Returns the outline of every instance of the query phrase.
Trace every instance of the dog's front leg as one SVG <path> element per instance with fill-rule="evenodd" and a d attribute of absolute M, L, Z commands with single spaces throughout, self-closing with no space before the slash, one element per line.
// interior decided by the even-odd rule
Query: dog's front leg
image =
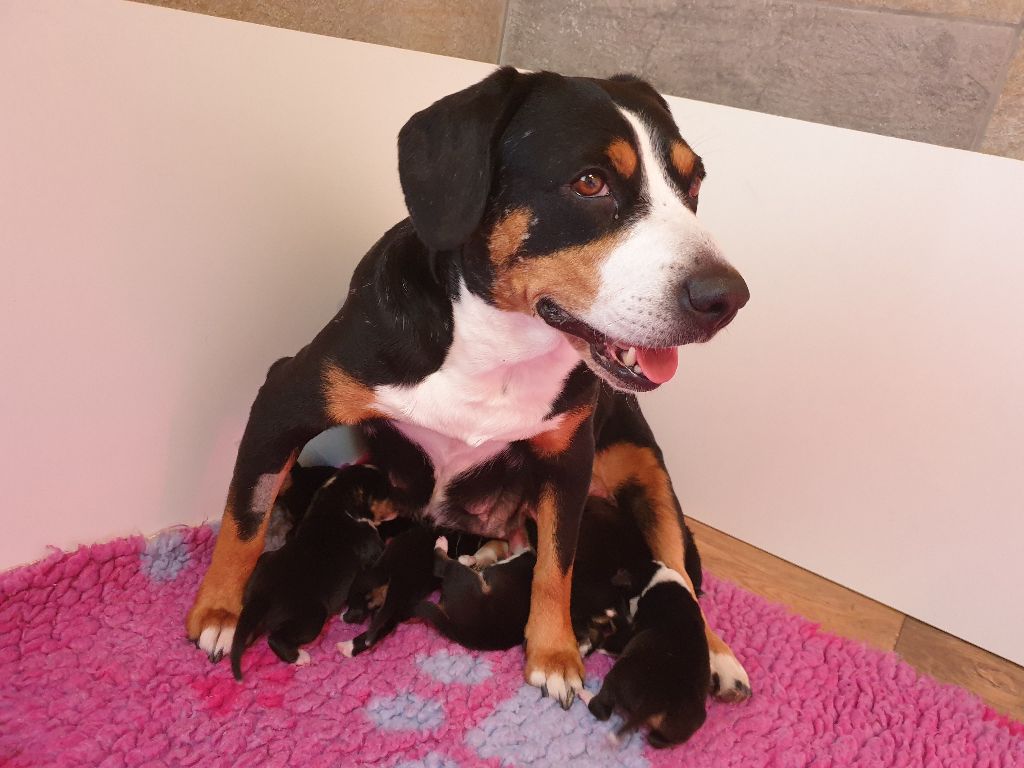
<path fill-rule="evenodd" d="M 691 578 L 686 569 L 686 538 L 683 534 L 683 514 L 660 454 L 653 449 L 626 443 L 620 443 L 604 449 L 595 458 L 595 474 L 602 487 L 614 491 L 629 483 L 636 483 L 644 491 L 644 503 L 633 505 L 631 510 L 649 548 L 655 558 L 679 573 L 692 593 L 696 595 Z M 732 650 L 709 625 L 702 611 L 706 639 L 709 646 L 714 695 L 721 700 L 736 702 L 750 698 L 751 690 L 748 675 Z"/>
<path fill-rule="evenodd" d="M 330 361 L 319 359 L 307 348 L 294 357 L 279 361 L 272 366 L 255 400 L 241 441 L 222 519 L 211 561 L 186 620 L 187 635 L 215 662 L 230 649 L 245 585 L 263 548 L 270 510 L 298 452 L 307 441 L 328 427 L 340 423 L 354 423 L 364 416 L 372 397 L 368 390 L 346 376 Z"/>
<path fill-rule="evenodd" d="M 584 671 L 570 616 L 572 571 L 580 522 L 591 478 L 594 449 L 592 422 L 588 419 L 573 425 L 575 431 L 565 448 L 557 453 L 551 452 L 552 443 L 535 440 L 534 447 L 543 460 L 542 483 L 536 511 L 538 546 L 532 586 L 530 614 L 525 632 L 526 648 L 525 680 L 559 700 L 566 710 L 571 705 L 577 692 L 582 688 Z"/>

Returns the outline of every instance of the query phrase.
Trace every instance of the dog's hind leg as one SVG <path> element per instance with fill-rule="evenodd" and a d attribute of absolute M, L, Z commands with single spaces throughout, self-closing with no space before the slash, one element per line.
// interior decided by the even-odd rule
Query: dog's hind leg
<path fill-rule="evenodd" d="M 241 442 L 213 555 L 186 621 L 187 635 L 215 662 L 229 647 L 241 605 L 244 586 L 262 550 L 270 510 L 298 452 L 307 441 L 328 427 L 340 423 L 355 423 L 369 416 L 372 391 L 346 375 L 335 365 L 311 351 L 313 344 L 294 357 L 279 361 L 272 366 L 253 404 Z"/>

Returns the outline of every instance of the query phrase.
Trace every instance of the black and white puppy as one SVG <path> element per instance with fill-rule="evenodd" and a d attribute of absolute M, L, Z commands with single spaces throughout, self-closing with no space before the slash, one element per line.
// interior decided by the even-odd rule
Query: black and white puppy
<path fill-rule="evenodd" d="M 589 710 L 600 720 L 607 720 L 615 710 L 622 714 L 624 722 L 617 732 L 618 737 L 647 725 L 650 746 L 659 748 L 685 742 L 706 720 L 706 700 L 711 688 L 709 650 L 700 609 L 683 576 L 657 561 L 653 575 L 639 596 L 631 601 L 634 633 L 604 681 L 599 693 L 588 702 Z"/>
<path fill-rule="evenodd" d="M 385 497 L 387 486 L 384 474 L 369 466 L 350 466 L 340 470 L 320 487 L 299 523 L 280 549 L 262 554 L 245 588 L 242 610 L 231 647 L 231 665 L 235 678 L 241 680 L 241 659 L 244 651 L 259 634 L 267 632 L 269 645 L 279 658 L 289 663 L 305 663 L 309 656 L 299 648 L 318 636 L 329 616 L 337 613 L 346 602 L 351 585 L 359 572 L 373 564 L 381 554 L 383 546 L 373 520 L 374 503 Z"/>

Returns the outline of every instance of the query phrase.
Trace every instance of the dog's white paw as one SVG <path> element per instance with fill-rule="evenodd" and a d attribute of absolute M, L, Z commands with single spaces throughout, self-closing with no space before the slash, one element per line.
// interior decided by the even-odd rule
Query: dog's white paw
<path fill-rule="evenodd" d="M 308 665 L 311 661 L 311 657 L 309 653 L 304 649 L 298 649 L 298 655 L 294 664 L 296 666 L 303 666 Z"/>
<path fill-rule="evenodd" d="M 468 567 L 472 567 L 476 566 L 477 562 L 477 558 L 473 555 L 462 555 L 457 558 L 459 563 Z"/>
<path fill-rule="evenodd" d="M 746 671 L 735 656 L 731 654 L 710 652 L 710 663 L 712 675 L 712 694 L 720 700 L 728 702 L 738 702 L 748 699 L 752 694 L 749 678 Z"/>
<path fill-rule="evenodd" d="M 352 640 L 348 640 L 337 643 L 336 647 L 345 658 L 353 658 L 353 650 L 354 644 Z"/>
<path fill-rule="evenodd" d="M 445 554 L 447 554 L 449 550 L 449 544 L 447 538 L 444 536 L 439 536 L 435 542 L 435 550 L 438 550 Z"/>
<path fill-rule="evenodd" d="M 583 688 L 581 676 L 574 671 L 565 670 L 561 671 L 553 670 L 546 672 L 540 669 L 535 669 L 530 674 L 528 682 L 532 685 L 541 689 L 542 695 L 550 696 L 558 701 L 563 709 L 569 709 L 578 693 Z"/>
<path fill-rule="evenodd" d="M 201 633 L 196 645 L 214 662 L 218 661 L 224 656 L 229 654 L 233 639 L 235 630 L 234 626 L 207 626 Z"/>

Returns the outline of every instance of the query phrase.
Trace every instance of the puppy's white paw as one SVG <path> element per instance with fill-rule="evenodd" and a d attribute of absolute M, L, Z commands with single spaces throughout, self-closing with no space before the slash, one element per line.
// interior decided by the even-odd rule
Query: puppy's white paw
<path fill-rule="evenodd" d="M 348 640 L 337 643 L 336 647 L 345 658 L 353 658 L 353 650 L 354 644 L 352 640 Z"/>
<path fill-rule="evenodd" d="M 710 652 L 710 663 L 712 675 L 712 693 L 718 699 L 727 702 L 739 702 L 748 699 L 752 694 L 748 674 L 733 654 Z"/>
<path fill-rule="evenodd" d="M 458 559 L 459 563 L 468 567 L 474 567 L 477 563 L 477 558 L 473 555 L 461 555 Z"/>
<path fill-rule="evenodd" d="M 440 551 L 445 554 L 447 554 L 449 550 L 449 544 L 447 538 L 444 536 L 439 536 L 435 542 L 435 549 Z"/>
<path fill-rule="evenodd" d="M 311 657 L 309 653 L 304 649 L 299 649 L 297 658 L 293 665 L 298 666 L 303 666 L 308 665 L 311 661 Z"/>

